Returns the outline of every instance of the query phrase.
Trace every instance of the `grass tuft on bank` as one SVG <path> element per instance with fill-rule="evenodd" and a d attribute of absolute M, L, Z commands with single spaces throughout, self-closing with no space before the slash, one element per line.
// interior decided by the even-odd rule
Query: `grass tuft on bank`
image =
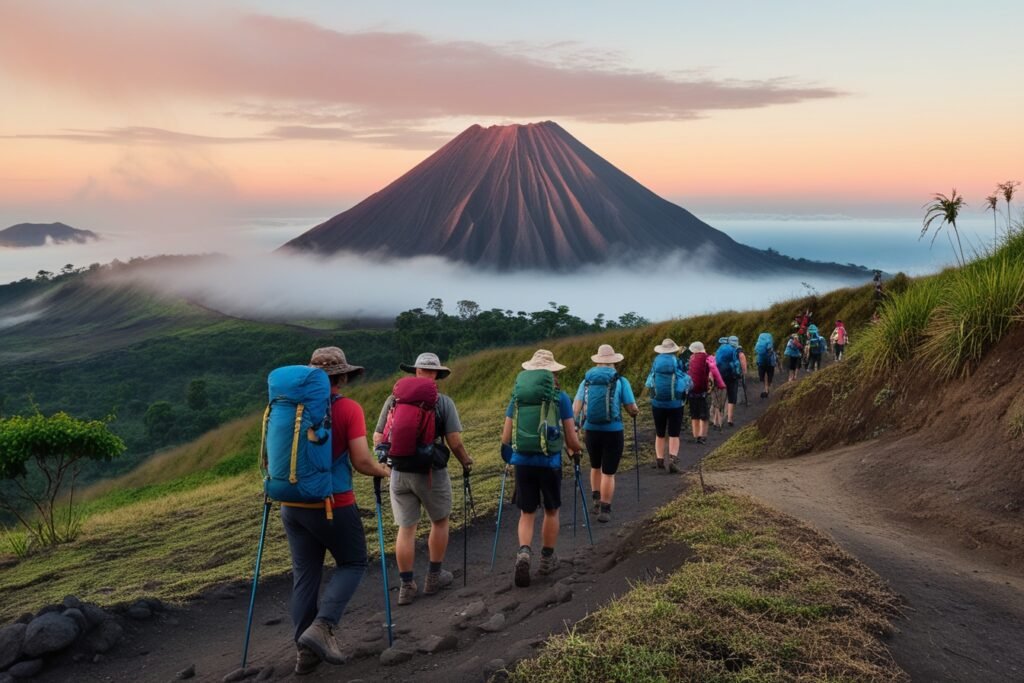
<path fill-rule="evenodd" d="M 596 611 L 567 632 L 549 640 L 539 657 L 520 663 L 509 679 L 519 683 L 605 681 L 864 681 L 908 681 L 880 639 L 892 631 L 888 620 L 898 609 L 898 599 L 878 577 L 823 536 L 796 521 L 743 497 L 695 492 L 676 499 L 656 513 L 655 522 L 665 536 L 687 543 L 696 556 L 662 582 L 641 582 L 627 594 Z"/>

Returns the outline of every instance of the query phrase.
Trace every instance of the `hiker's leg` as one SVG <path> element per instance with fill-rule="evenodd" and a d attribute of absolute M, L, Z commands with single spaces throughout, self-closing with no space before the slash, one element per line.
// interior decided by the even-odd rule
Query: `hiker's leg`
<path fill-rule="evenodd" d="M 591 492 L 599 492 L 601 489 L 601 474 L 602 462 L 604 455 L 604 445 L 601 432 L 589 430 L 585 434 L 585 443 L 590 463 L 590 474 L 589 478 Z"/>
<path fill-rule="evenodd" d="M 290 608 L 294 629 L 293 639 L 297 642 L 299 637 L 313 622 L 317 614 L 317 601 L 326 549 L 306 527 L 315 515 L 324 516 L 324 511 L 282 506 L 280 514 L 287 537 L 291 556 L 293 576 L 293 590 Z"/>
<path fill-rule="evenodd" d="M 363 578 L 367 565 L 367 556 L 364 532 L 358 509 L 355 505 L 335 509 L 333 523 L 324 519 L 324 531 L 328 536 L 327 547 L 336 562 L 336 567 L 321 597 L 317 617 L 336 625 Z"/>
<path fill-rule="evenodd" d="M 533 537 L 536 512 L 540 504 L 540 496 L 538 472 L 541 468 L 522 466 L 516 466 L 514 470 L 515 478 L 515 502 L 521 511 L 518 526 L 518 537 L 520 546 L 531 546 Z"/>
<path fill-rule="evenodd" d="M 449 538 L 449 518 L 445 518 L 437 521 L 432 521 L 428 539 L 428 544 L 429 558 L 431 562 L 442 562 L 445 556 Z"/>
<path fill-rule="evenodd" d="M 695 419 L 691 419 L 691 430 L 694 438 L 700 437 L 700 421 Z"/>
<path fill-rule="evenodd" d="M 615 475 L 620 464 L 624 449 L 624 431 L 602 432 L 602 438 L 604 442 L 603 460 L 601 472 L 600 489 L 600 502 L 610 504 L 614 495 L 615 487 Z"/>
<path fill-rule="evenodd" d="M 559 509 L 550 510 L 545 509 L 542 525 L 542 547 L 554 548 L 556 544 L 559 531 Z"/>
<path fill-rule="evenodd" d="M 562 473 L 561 468 L 538 468 L 539 490 L 543 502 L 544 514 L 541 533 L 542 537 L 542 547 L 554 548 L 557 541 L 559 529 L 559 509 L 561 505 L 561 495 Z M 576 496 L 577 492 L 573 490 L 571 495 Z"/>
<path fill-rule="evenodd" d="M 522 512 L 521 513 L 518 525 L 518 537 L 520 546 L 531 546 L 534 530 L 536 511 L 530 513 Z"/>
<path fill-rule="evenodd" d="M 440 562 L 444 559 L 449 539 L 449 519 L 452 508 L 453 497 L 450 477 L 447 469 L 435 469 L 428 476 L 420 475 L 421 479 L 419 483 L 425 486 L 429 486 L 429 490 L 423 498 L 423 505 L 426 512 L 431 521 L 431 528 L 428 539 L 430 562 Z"/>
<path fill-rule="evenodd" d="M 656 436 L 655 442 L 655 453 L 657 459 L 664 459 L 666 452 L 666 438 L 664 437 Z M 671 442 L 669 441 L 668 451 L 671 452 Z"/>
<path fill-rule="evenodd" d="M 680 439 L 677 435 L 676 437 L 668 437 L 668 456 L 672 458 L 678 457 L 680 445 Z"/>
<path fill-rule="evenodd" d="M 414 565 L 416 526 L 410 526 L 406 527 L 399 527 L 396 537 L 395 548 L 396 563 L 400 572 L 409 572 L 413 571 Z"/>
<path fill-rule="evenodd" d="M 400 572 L 412 572 L 414 567 L 415 535 L 421 513 L 421 502 L 414 489 L 418 474 L 394 471 L 390 479 L 389 491 L 393 515 L 398 529 L 395 544 L 396 563 Z"/>

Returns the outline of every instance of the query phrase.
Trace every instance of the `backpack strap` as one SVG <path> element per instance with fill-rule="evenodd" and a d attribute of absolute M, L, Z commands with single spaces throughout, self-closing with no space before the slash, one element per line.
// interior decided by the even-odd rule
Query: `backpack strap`
<path fill-rule="evenodd" d="M 266 438 L 272 402 L 267 405 L 264 414 L 261 429 L 261 438 L 259 452 L 259 458 L 260 468 L 265 477 L 268 476 L 269 469 L 267 448 L 266 447 Z"/>
<path fill-rule="evenodd" d="M 298 484 L 297 471 L 297 463 L 298 447 L 304 410 L 304 405 L 300 402 L 296 407 L 296 411 L 291 452 L 289 478 L 289 483 L 293 485 Z"/>

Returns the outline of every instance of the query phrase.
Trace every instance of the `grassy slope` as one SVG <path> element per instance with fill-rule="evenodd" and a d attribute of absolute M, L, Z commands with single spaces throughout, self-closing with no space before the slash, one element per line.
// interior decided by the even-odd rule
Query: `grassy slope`
<path fill-rule="evenodd" d="M 564 634 L 551 638 L 538 658 L 521 663 L 510 678 L 521 683 L 560 681 L 822 681 L 899 681 L 907 679 L 877 638 L 892 631 L 887 619 L 894 614 L 898 599 L 879 578 L 823 536 L 785 516 L 740 497 L 696 492 L 680 497 L 660 510 L 654 519 L 659 537 L 681 541 L 693 548 L 694 556 L 663 582 L 641 582 L 626 595 L 602 607 Z"/>
<path fill-rule="evenodd" d="M 256 462 L 257 416 L 223 427 L 105 487 L 107 492 L 90 493 L 89 516 L 80 539 L 0 570 L 0 589 L 6 598 L 0 606 L 0 617 L 8 617 L 70 593 L 107 603 L 149 594 L 176 601 L 196 594 L 207 586 L 249 577 L 256 542 L 261 498 Z M 717 314 L 662 323 L 640 330 L 618 331 L 550 343 L 557 358 L 568 366 L 563 382 L 575 388 L 599 343 L 610 342 L 627 357 L 621 369 L 639 389 L 653 354 L 652 347 L 667 335 L 681 342 L 702 338 L 712 349 L 719 335 L 737 333 L 748 346 L 763 328 L 782 336 L 796 311 L 810 306 L 821 320 L 841 318 L 855 322 L 866 317 L 872 301 L 869 287 L 836 291 L 820 298 L 779 303 L 767 311 Z M 533 347 L 486 351 L 454 362 L 452 376 L 444 381 L 442 389 L 456 399 L 465 429 L 463 437 L 478 466 L 473 482 L 478 514 L 487 514 L 496 507 L 501 466 L 497 446 L 506 403 L 521 362 L 531 357 Z M 365 406 L 371 426 L 391 384 L 389 380 L 354 386 L 350 394 Z M 287 570 L 287 555 L 279 525 L 273 524 L 264 564 L 269 574 Z M 369 478 L 356 476 L 356 495 L 365 507 L 373 500 Z M 376 548 L 374 520 L 370 514 L 363 516 L 371 547 Z M 452 522 L 461 525 L 461 511 L 457 505 Z M 250 381 L 262 382 L 260 375 Z"/>

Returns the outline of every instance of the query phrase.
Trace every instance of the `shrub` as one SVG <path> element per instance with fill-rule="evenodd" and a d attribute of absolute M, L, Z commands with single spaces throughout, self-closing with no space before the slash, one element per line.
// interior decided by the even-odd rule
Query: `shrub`
<path fill-rule="evenodd" d="M 851 345 L 851 353 L 862 354 L 869 370 L 875 373 L 887 372 L 902 365 L 914 357 L 923 338 L 925 328 L 934 310 L 941 300 L 941 290 L 936 281 L 940 278 L 929 278 L 912 286 L 902 294 L 892 297 L 882 305 L 878 322 L 866 330 L 858 344 Z"/>

